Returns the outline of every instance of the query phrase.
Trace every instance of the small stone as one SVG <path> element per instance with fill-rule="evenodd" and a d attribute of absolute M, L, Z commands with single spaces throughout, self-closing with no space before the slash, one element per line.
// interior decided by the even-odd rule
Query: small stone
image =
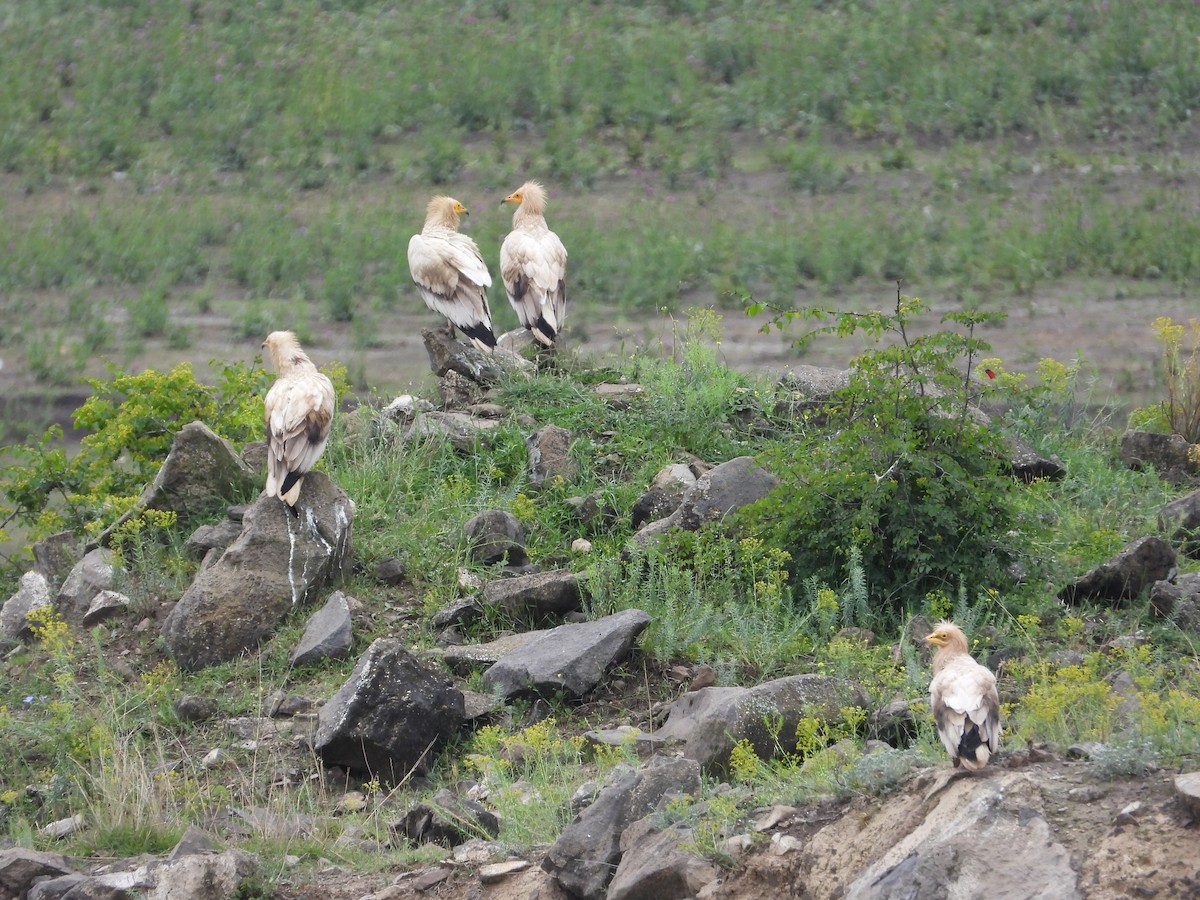
<path fill-rule="evenodd" d="M 406 578 L 406 569 L 403 560 L 396 558 L 390 558 L 379 563 L 375 566 L 374 573 L 376 579 L 386 585 L 393 586 L 401 584 Z"/>
<path fill-rule="evenodd" d="M 412 880 L 411 887 L 418 892 L 425 892 L 441 884 L 447 880 L 452 873 L 451 869 L 443 867 L 437 867 L 420 873 Z"/>
<path fill-rule="evenodd" d="M 802 847 L 801 841 L 793 836 L 781 833 L 776 833 L 772 838 L 770 848 L 771 855 L 781 856 L 793 851 L 798 850 Z"/>
<path fill-rule="evenodd" d="M 207 753 L 202 759 L 201 764 L 206 769 L 214 769 L 225 765 L 229 760 L 228 754 L 220 748 L 214 748 Z"/>
<path fill-rule="evenodd" d="M 186 722 L 201 722 L 213 718 L 217 711 L 216 704 L 210 699 L 194 695 L 184 695 L 176 700 L 173 706 L 175 713 L 180 720 Z"/>
<path fill-rule="evenodd" d="M 782 822 L 795 816 L 798 811 L 795 807 L 787 805 L 776 805 L 754 824 L 754 830 L 758 832 L 765 832 L 777 826 Z"/>
<path fill-rule="evenodd" d="M 583 538 L 578 538 L 573 541 L 571 545 L 572 552 L 583 554 L 590 553 L 593 549 L 593 544 L 589 541 Z"/>
<path fill-rule="evenodd" d="M 740 834 L 732 836 L 726 840 L 724 846 L 727 853 L 732 856 L 736 857 L 741 855 L 750 849 L 753 843 L 752 835 L 746 834 Z"/>
<path fill-rule="evenodd" d="M 80 813 L 72 816 L 50 823 L 37 830 L 40 835 L 56 840 L 61 840 L 83 829 L 85 824 L 84 818 Z"/>

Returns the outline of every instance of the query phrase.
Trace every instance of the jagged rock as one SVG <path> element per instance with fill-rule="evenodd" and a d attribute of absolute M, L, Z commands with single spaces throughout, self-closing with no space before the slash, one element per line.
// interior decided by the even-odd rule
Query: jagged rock
<path fill-rule="evenodd" d="M 464 527 L 468 542 L 470 558 L 481 565 L 489 565 L 505 561 L 511 566 L 525 566 L 530 562 L 525 547 L 525 535 L 523 527 L 517 517 L 508 511 L 492 509 L 483 511 L 469 520 Z"/>
<path fill-rule="evenodd" d="M 475 598 L 462 598 L 448 604 L 432 616 L 431 623 L 435 628 L 443 629 L 453 626 L 465 624 L 478 620 L 483 614 L 484 609 Z"/>
<path fill-rule="evenodd" d="M 1130 468 L 1139 470 L 1149 466 L 1164 480 L 1176 484 L 1186 481 L 1189 477 L 1200 475 L 1200 462 L 1194 462 L 1188 457 L 1192 445 L 1180 434 L 1167 434 L 1128 430 L 1122 435 L 1119 451 L 1121 461 Z"/>
<path fill-rule="evenodd" d="M 1026 483 L 1030 483 L 1039 480 L 1059 481 L 1066 477 L 1067 471 L 1062 461 L 1055 456 L 1045 457 L 1023 441 L 1010 435 L 1005 435 L 1004 440 L 1008 450 L 1006 462 L 1013 476 Z"/>
<path fill-rule="evenodd" d="M 106 535 L 124 520 L 144 509 L 156 509 L 176 513 L 180 522 L 185 522 L 194 516 L 210 514 L 214 508 L 252 494 L 259 484 L 260 470 L 248 464 L 229 441 L 217 435 L 206 424 L 196 421 L 183 426 L 176 434 L 167 457 L 153 480 L 144 490 L 134 508 L 106 531 L 99 543 L 106 544 Z"/>
<path fill-rule="evenodd" d="M 147 900 L 226 900 L 239 895 L 243 883 L 261 879 L 261 868 L 257 857 L 239 849 L 230 849 L 218 854 L 199 854 L 185 855 L 153 868 L 154 886 L 146 895 Z"/>
<path fill-rule="evenodd" d="M 621 836 L 630 824 L 651 814 L 668 798 L 698 793 L 701 785 L 701 770 L 694 761 L 685 759 L 660 759 L 645 769 L 626 775 L 604 789 L 563 831 L 544 857 L 542 867 L 572 896 L 586 900 L 600 900 L 622 857 Z"/>
<path fill-rule="evenodd" d="M 749 741 L 761 759 L 795 752 L 797 726 L 801 719 L 814 716 L 827 721 L 839 721 L 843 707 L 867 707 L 866 698 L 860 686 L 832 677 L 813 674 L 802 674 L 774 680 L 752 687 L 712 687 L 684 694 L 670 706 L 667 720 L 657 732 L 659 738 L 684 740 L 684 755 L 699 762 L 707 772 L 725 773 L 733 746 L 743 740 Z M 769 722 L 782 723 L 777 732 L 770 727 Z"/>
<path fill-rule="evenodd" d="M 499 380 L 505 371 L 532 371 L 532 365 L 514 352 L 500 345 L 490 353 L 485 353 L 471 344 L 458 340 L 450 335 L 447 328 L 422 328 L 421 333 L 433 373 L 440 378 L 453 371 L 481 385 L 489 385 Z"/>
<path fill-rule="evenodd" d="M 526 860 L 515 859 L 499 863 L 494 863 L 482 866 L 479 870 L 479 877 L 482 884 L 492 884 L 503 880 L 513 875 L 528 870 L 531 864 Z"/>
<path fill-rule="evenodd" d="M 448 647 L 430 651 L 430 655 L 441 659 L 453 673 L 460 675 L 468 675 L 479 667 L 493 665 L 500 660 L 548 633 L 548 630 L 536 630 L 505 635 L 489 642 Z"/>
<path fill-rule="evenodd" d="M 0 896 L 16 898 L 23 895 L 32 885 L 36 878 L 64 876 L 73 873 L 74 869 L 61 854 L 16 847 L 0 851 Z"/>
<path fill-rule="evenodd" d="M 272 634 L 289 612 L 332 580 L 339 579 L 349 569 L 354 503 L 322 472 L 311 472 L 305 477 L 297 507 L 293 510 L 275 498 L 264 495 L 245 513 L 242 534 L 211 567 L 200 572 L 168 616 L 162 633 L 168 650 L 182 668 L 191 671 L 234 658 Z"/>
<path fill-rule="evenodd" d="M 703 887 L 716 881 L 721 871 L 708 860 L 682 849 L 692 839 L 692 831 L 672 825 L 662 830 L 655 829 L 643 818 L 626 828 L 620 839 L 621 859 L 605 896 L 605 900 L 670 900 L 674 898 L 695 897 Z"/>
<path fill-rule="evenodd" d="M 49 587 L 45 577 L 40 571 L 30 571 L 22 575 L 18 583 L 18 589 L 4 604 L 0 611 L 0 632 L 14 638 L 27 639 L 30 635 L 27 619 L 27 615 L 37 609 L 50 605 L 51 601 Z"/>
<path fill-rule="evenodd" d="M 542 487 L 546 482 L 558 479 L 568 483 L 572 482 L 579 476 L 579 467 L 575 460 L 571 458 L 569 451 L 571 436 L 570 432 L 553 424 L 545 426 L 527 438 L 526 445 L 529 458 L 528 471 L 530 482 L 534 487 Z"/>
<path fill-rule="evenodd" d="M 406 567 L 404 561 L 398 558 L 389 558 L 376 564 L 373 573 L 376 579 L 385 585 L 394 586 L 401 584 L 406 579 Z"/>
<path fill-rule="evenodd" d="M 645 546 L 673 528 L 695 531 L 705 524 L 722 519 L 728 513 L 761 499 L 769 494 L 779 483 L 777 478 L 754 463 L 751 457 L 743 456 L 727 461 L 703 474 L 686 492 L 678 508 L 667 517 L 645 524 L 632 538 L 635 545 Z"/>
<path fill-rule="evenodd" d="M 85 553 L 85 542 L 76 532 L 57 532 L 35 543 L 32 548 L 36 569 L 52 584 L 60 583 Z"/>
<path fill-rule="evenodd" d="M 130 603 L 130 597 L 116 591 L 106 590 L 96 594 L 82 618 L 82 624 L 86 627 L 90 627 L 117 613 L 126 609 Z"/>
<path fill-rule="evenodd" d="M 71 571 L 55 598 L 55 608 L 67 620 L 74 623 L 79 623 L 97 593 L 114 588 L 116 571 L 112 555 L 107 549 L 97 548 L 87 553 Z"/>
<path fill-rule="evenodd" d="M 499 835 L 499 819 L 478 802 L 455 795 L 452 791 L 443 788 L 428 802 L 419 803 L 407 812 L 402 820 L 393 828 L 414 844 L 435 843 L 447 846 L 455 846 L 478 836 L 481 832 L 493 838 Z"/>
<path fill-rule="evenodd" d="M 1068 603 L 1091 599 L 1125 603 L 1139 596 L 1142 591 L 1158 581 L 1169 580 L 1176 566 L 1176 553 L 1169 543 L 1156 536 L 1151 535 L 1136 540 L 1116 555 L 1058 592 L 1058 598 Z"/>
<path fill-rule="evenodd" d="M 476 381 L 470 379 L 451 369 L 444 374 L 439 380 L 438 389 L 442 399 L 443 409 L 452 410 L 466 409 L 480 402 L 484 393 L 482 386 Z"/>
<path fill-rule="evenodd" d="M 71 900 L 108 900 L 112 897 L 122 900 L 127 896 L 103 887 L 100 894 L 90 890 L 92 880 L 82 873 L 72 873 L 55 877 L 48 876 L 34 883 L 26 893 L 20 896 L 28 900 L 62 900 L 68 896 Z"/>
<path fill-rule="evenodd" d="M 212 550 L 222 552 L 230 546 L 238 537 L 242 530 L 242 521 L 227 517 L 215 524 L 201 525 L 189 536 L 184 548 L 188 555 L 196 559 L 203 559 Z"/>
<path fill-rule="evenodd" d="M 39 835 L 55 840 L 61 840 L 86 828 L 86 822 L 82 814 L 76 814 L 50 822 L 38 829 Z"/>
<path fill-rule="evenodd" d="M 1200 631 L 1200 573 L 1190 573 L 1177 576 L 1174 582 L 1162 581 L 1156 582 L 1150 589 L 1150 607 L 1157 614 L 1174 622 L 1182 629 L 1192 631 Z"/>
<path fill-rule="evenodd" d="M 637 637 L 651 621 L 650 616 L 641 610 L 630 609 L 591 622 L 563 625 L 544 633 L 499 660 L 483 674 L 483 684 L 488 691 L 508 699 L 523 695 L 583 697 L 598 684 L 609 667 L 627 655 Z"/>
<path fill-rule="evenodd" d="M 349 679 L 319 711 L 319 726 L 314 745 L 326 765 L 338 765 L 396 785 L 411 772 L 424 773 L 436 751 L 461 728 L 466 720 L 463 696 L 443 673 L 426 668 L 395 639 L 376 639 L 360 659 Z"/>
<path fill-rule="evenodd" d="M 422 412 L 414 420 L 405 437 L 409 441 L 422 438 L 441 437 L 448 441 L 459 452 L 467 453 L 474 452 L 489 433 L 500 425 L 498 420 L 478 418 L 463 412 Z"/>
<path fill-rule="evenodd" d="M 207 832 L 197 826 L 189 824 L 184 833 L 168 856 L 168 860 L 172 861 L 187 856 L 203 853 L 217 852 L 217 843 L 215 838 Z"/>
<path fill-rule="evenodd" d="M 632 525 L 635 530 L 640 528 L 646 523 L 665 518 L 678 509 L 688 489 L 696 483 L 697 478 L 690 467 L 684 464 L 679 463 L 665 466 L 657 473 L 648 489 L 634 504 L 631 511 Z"/>
<path fill-rule="evenodd" d="M 293 652 L 290 662 L 294 666 L 312 665 L 326 659 L 339 659 L 349 655 L 352 644 L 352 624 L 350 608 L 346 595 L 337 590 L 330 597 L 324 606 L 310 617 L 301 640 Z"/>
<path fill-rule="evenodd" d="M 1188 495 L 1164 505 L 1158 514 L 1158 528 L 1178 545 L 1185 554 L 1193 558 L 1200 558 L 1200 489 Z"/>
<path fill-rule="evenodd" d="M 579 577 L 566 568 L 489 581 L 484 588 L 482 599 L 484 606 L 498 606 L 516 618 L 540 621 L 582 609 Z"/>

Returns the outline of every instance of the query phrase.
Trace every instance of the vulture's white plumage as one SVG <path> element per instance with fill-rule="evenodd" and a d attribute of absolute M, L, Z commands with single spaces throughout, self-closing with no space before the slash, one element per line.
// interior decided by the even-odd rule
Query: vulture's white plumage
<path fill-rule="evenodd" d="M 940 739 L 950 754 L 956 767 L 960 765 L 971 771 L 982 769 L 998 748 L 1000 733 L 1000 704 L 994 674 L 970 657 L 967 640 L 961 629 L 949 622 L 940 622 L 924 640 L 938 648 L 932 662 L 934 676 L 930 685 L 930 702 Z"/>
<path fill-rule="evenodd" d="M 469 214 L 463 204 L 450 197 L 438 196 L 429 200 L 423 229 L 410 239 L 408 250 L 410 273 L 424 301 L 429 308 L 447 319 L 452 333 L 456 325 L 482 350 L 490 351 L 496 344 L 486 290 L 491 286 L 490 274 L 477 246 L 471 238 L 457 230 L 461 215 Z"/>
<path fill-rule="evenodd" d="M 268 435 L 268 468 L 266 492 L 277 497 L 293 508 L 299 497 L 304 474 L 311 470 L 325 448 L 334 412 L 335 392 L 330 379 L 319 371 L 302 349 L 295 335 L 284 330 L 270 333 L 262 345 L 278 374 L 278 378 L 265 397 L 265 417 Z"/>
<path fill-rule="evenodd" d="M 513 215 L 513 227 L 502 243 L 500 258 L 500 270 L 507 297 L 523 326 L 530 331 L 538 342 L 546 346 L 553 346 L 562 326 L 565 313 L 565 279 L 567 252 L 560 238 L 549 229 L 544 217 L 546 193 L 543 187 L 535 181 L 529 181 L 505 198 L 503 202 L 519 204 Z"/>

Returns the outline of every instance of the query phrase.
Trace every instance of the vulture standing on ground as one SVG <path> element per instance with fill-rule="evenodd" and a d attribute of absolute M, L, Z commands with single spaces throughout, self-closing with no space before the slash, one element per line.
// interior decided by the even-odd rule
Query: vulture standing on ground
<path fill-rule="evenodd" d="M 482 351 L 489 352 L 496 346 L 487 294 L 492 281 L 476 243 L 468 236 L 458 232 L 459 217 L 469 213 L 460 202 L 450 197 L 436 196 L 429 201 L 423 230 L 411 238 L 408 248 L 408 258 L 411 275 L 427 307 L 448 319 L 451 335 L 457 325 Z"/>
<path fill-rule="evenodd" d="M 973 771 L 981 770 L 998 748 L 1000 731 L 999 702 L 995 675 L 969 656 L 967 639 L 961 629 L 952 623 L 943 621 L 924 640 L 938 648 L 932 662 L 934 676 L 930 685 L 930 701 L 940 739 L 950 754 L 954 765 Z"/>
<path fill-rule="evenodd" d="M 279 376 L 265 397 L 265 417 L 268 435 L 268 469 L 266 490 L 269 495 L 278 497 L 290 507 L 294 507 L 299 497 L 304 474 L 310 471 L 323 452 L 329 435 L 335 404 L 335 393 L 330 379 L 319 371 L 302 349 L 295 335 L 284 330 L 270 333 L 262 345 Z"/>
<path fill-rule="evenodd" d="M 530 331 L 538 342 L 552 348 L 562 326 L 565 310 L 565 276 L 567 252 L 559 237 L 548 228 L 544 216 L 546 192 L 538 182 L 530 181 L 505 198 L 503 202 L 519 204 L 513 215 L 513 228 L 503 241 L 500 256 L 501 277 L 509 300 L 523 326 Z"/>

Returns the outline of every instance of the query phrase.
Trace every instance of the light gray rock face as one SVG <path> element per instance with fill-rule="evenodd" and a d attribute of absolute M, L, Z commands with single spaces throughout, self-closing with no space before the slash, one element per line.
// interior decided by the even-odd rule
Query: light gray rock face
<path fill-rule="evenodd" d="M 293 511 L 276 498 L 263 496 L 245 512 L 242 533 L 214 565 L 200 572 L 167 618 L 162 632 L 168 649 L 181 668 L 192 671 L 237 657 L 271 635 L 291 610 L 349 570 L 351 558 L 351 536 L 355 504 L 322 472 L 311 472 L 304 479 L 300 499 Z"/>
<path fill-rule="evenodd" d="M 13 638 L 25 639 L 30 636 L 27 619 L 28 613 L 51 604 L 49 587 L 46 579 L 39 571 L 30 571 L 20 577 L 17 590 L 4 604 L 0 611 L 0 633 Z"/>
<path fill-rule="evenodd" d="M 65 619 L 76 624 L 80 623 L 95 596 L 100 592 L 113 589 L 116 575 L 112 554 L 107 549 L 97 548 L 87 553 L 73 568 L 61 587 L 55 600 L 55 608 Z"/>
<path fill-rule="evenodd" d="M 665 759 L 642 770 L 625 776 L 603 790 L 564 830 L 545 856 L 542 865 L 569 894 L 583 900 L 601 900 L 622 858 L 621 836 L 631 824 L 649 815 L 670 797 L 698 794 L 701 786 L 701 770 L 694 761 L 685 759 Z"/>
<path fill-rule="evenodd" d="M 560 479 L 565 482 L 573 482 L 579 476 L 579 466 L 569 454 L 571 432 L 553 424 L 542 427 L 525 441 L 529 460 L 528 468 L 530 483 L 537 488 L 549 482 Z"/>
<path fill-rule="evenodd" d="M 214 508 L 252 493 L 258 485 L 259 473 L 244 461 L 231 442 L 217 435 L 203 422 L 193 422 L 186 425 L 175 435 L 170 452 L 153 481 L 142 493 L 138 506 L 176 512 L 182 521 L 193 516 L 212 512 Z"/>
<path fill-rule="evenodd" d="M 541 620 L 582 610 L 582 603 L 578 576 L 566 568 L 547 572 L 541 572 L 490 581 L 485 587 L 483 594 L 484 606 L 499 606 L 515 618 Z"/>
<path fill-rule="evenodd" d="M 627 655 L 637 637 L 651 621 L 651 616 L 640 610 L 630 609 L 591 622 L 563 625 L 545 632 L 499 660 L 483 674 L 483 684 L 488 691 L 508 699 L 520 696 L 555 696 L 561 694 L 575 698 L 583 697 L 598 684 L 610 666 Z"/>
<path fill-rule="evenodd" d="M 195 559 L 204 559 L 211 549 L 222 552 L 230 546 L 240 535 L 242 528 L 242 521 L 226 517 L 216 524 L 202 525 L 191 534 L 185 544 L 185 551 Z"/>
<path fill-rule="evenodd" d="M 1170 580 L 1177 563 L 1176 553 L 1171 545 L 1157 536 L 1151 535 L 1136 540 L 1110 559 L 1059 591 L 1058 598 L 1068 603 L 1086 600 L 1107 600 L 1119 605 L 1127 604 L 1156 582 Z"/>
<path fill-rule="evenodd" d="M 505 562 L 514 566 L 528 565 L 529 560 L 525 547 L 526 536 L 519 520 L 510 512 L 502 510 L 485 510 L 469 520 L 464 527 L 472 560 L 483 565 Z"/>
<path fill-rule="evenodd" d="M 330 597 L 324 606 L 309 619 L 304 633 L 291 658 L 291 664 L 295 666 L 315 664 L 325 659 L 339 659 L 349 655 L 352 643 L 352 620 L 349 602 L 345 594 L 337 590 Z"/>
<path fill-rule="evenodd" d="M 706 524 L 720 520 L 729 513 L 766 497 L 779 483 L 777 478 L 754 463 L 750 456 L 735 458 L 719 465 L 702 475 L 687 491 L 677 509 L 667 517 L 647 524 L 632 538 L 635 545 L 647 546 L 668 530 L 675 528 L 694 531 Z"/>
<path fill-rule="evenodd" d="M 891 900 L 899 898 L 987 897 L 991 900 L 1070 900 L 1081 896 L 1067 849 L 1053 838 L 1037 784 L 1024 774 L 997 774 L 987 779 L 964 778 L 950 783 L 938 796 L 936 804 L 913 822 L 906 834 L 886 853 L 863 870 L 847 887 L 844 896 L 873 900 Z M 982 846 L 1004 848 L 1004 852 L 979 853 Z"/>
<path fill-rule="evenodd" d="M 256 856 L 238 849 L 231 849 L 215 855 L 203 854 L 183 856 L 156 869 L 154 886 L 147 895 L 147 900 L 225 900 L 239 895 L 239 889 L 245 881 L 261 878 L 261 867 Z"/>
<path fill-rule="evenodd" d="M 130 597 L 115 591 L 108 590 L 97 593 L 93 599 L 82 619 L 82 624 L 86 627 L 90 627 L 125 610 L 130 605 Z"/>
<path fill-rule="evenodd" d="M 741 740 L 749 741 L 760 758 L 767 759 L 796 752 L 796 730 L 800 719 L 815 716 L 827 721 L 840 721 L 842 707 L 866 707 L 867 699 L 859 686 L 832 677 L 813 674 L 803 674 L 774 680 L 752 687 L 710 687 L 684 694 L 670 708 L 667 720 L 655 734 L 660 739 L 685 741 L 684 756 L 697 760 L 707 772 L 725 774 L 733 747 Z"/>
<path fill-rule="evenodd" d="M 395 639 L 378 639 L 369 647 L 342 688 L 322 706 L 314 745 L 326 765 L 340 765 L 354 772 L 394 785 L 411 772 L 419 774 L 427 770 L 433 754 L 467 722 L 463 696 L 444 673 L 425 667 Z"/>
<path fill-rule="evenodd" d="M 720 870 L 708 860 L 682 849 L 691 838 L 691 831 L 672 826 L 662 831 L 653 829 L 645 818 L 634 823 L 622 833 L 620 842 L 622 854 L 620 863 L 606 893 L 606 900 L 669 900 L 675 898 L 695 897 L 701 889 L 719 878 Z"/>

